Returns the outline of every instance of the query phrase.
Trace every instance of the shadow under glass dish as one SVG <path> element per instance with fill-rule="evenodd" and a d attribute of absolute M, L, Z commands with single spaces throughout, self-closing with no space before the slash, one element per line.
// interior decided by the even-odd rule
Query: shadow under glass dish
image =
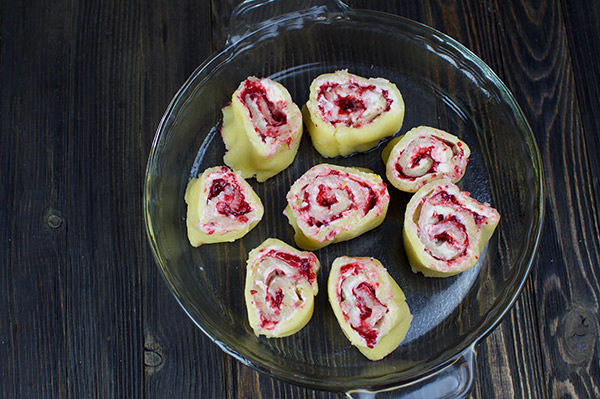
<path fill-rule="evenodd" d="M 540 159 L 531 131 L 510 93 L 486 65 L 453 40 L 418 23 L 385 14 L 348 10 L 345 18 L 307 18 L 296 24 L 275 25 L 250 35 L 199 67 L 176 95 L 158 129 L 148 163 L 145 192 L 146 224 L 151 245 L 159 266 L 171 290 L 190 317 L 219 346 L 244 363 L 283 380 L 325 390 L 346 391 L 356 388 L 375 388 L 403 384 L 429 374 L 452 362 L 494 327 L 513 302 L 528 273 L 541 229 L 542 197 Z M 385 222 L 379 227 L 351 241 L 334 244 L 315 252 L 323 267 L 318 275 L 319 289 L 312 321 L 296 335 L 280 339 L 257 338 L 248 324 L 243 293 L 247 253 L 270 236 L 294 245 L 292 230 L 282 212 L 286 204 L 285 196 L 292 183 L 311 167 L 321 162 L 369 168 L 383 177 L 386 171 L 380 157 L 382 145 L 372 151 L 345 158 L 324 159 L 314 150 L 305 131 L 297 157 L 290 167 L 265 183 L 248 180 L 264 203 L 265 216 L 255 229 L 237 242 L 191 247 L 186 237 L 184 193 L 188 180 L 209 167 L 223 164 L 224 147 L 219 132 L 221 110 L 241 81 L 250 76 L 269 77 L 285 85 L 299 107 L 307 101 L 310 82 L 318 75 L 341 69 L 366 77 L 383 77 L 398 85 L 407 107 L 401 134 L 420 124 L 444 129 L 466 141 L 473 153 L 460 186 L 478 200 L 490 202 L 501 214 L 500 224 L 476 267 L 455 277 L 438 279 L 412 273 L 404 251 L 401 234 L 404 213 L 410 194 L 400 192 L 388 184 L 391 200 Z M 414 318 L 406 339 L 392 354 L 377 362 L 369 361 L 348 342 L 337 323 L 327 300 L 326 283 L 331 261 L 342 255 L 375 257 L 383 263 L 405 293 Z"/>

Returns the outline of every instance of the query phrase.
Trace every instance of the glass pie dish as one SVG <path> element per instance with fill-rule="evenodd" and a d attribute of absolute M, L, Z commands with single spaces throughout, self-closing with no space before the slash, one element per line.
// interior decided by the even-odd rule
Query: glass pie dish
<path fill-rule="evenodd" d="M 531 129 L 510 92 L 489 67 L 462 45 L 436 30 L 410 20 L 379 12 L 354 10 L 337 1 L 312 1 L 304 10 L 287 10 L 291 2 L 250 0 L 239 5 L 232 17 L 227 47 L 197 68 L 172 100 L 158 127 L 147 165 L 144 198 L 146 228 L 155 259 L 171 291 L 191 319 L 216 344 L 243 363 L 276 378 L 316 389 L 344 392 L 351 397 L 364 397 L 394 388 L 398 397 L 420 393 L 429 398 L 466 395 L 474 378 L 474 346 L 494 328 L 514 302 L 528 276 L 540 236 L 543 211 L 543 180 L 540 156 Z M 449 278 L 428 278 L 412 272 L 401 240 L 404 212 L 411 195 L 389 187 L 391 198 L 386 219 L 380 226 L 354 239 L 314 251 L 322 265 L 318 277 L 320 292 L 315 299 L 313 319 L 300 331 L 289 337 L 274 339 L 256 336 L 248 323 L 244 299 L 244 277 L 248 252 L 271 236 L 293 245 L 293 230 L 284 216 L 285 196 L 293 182 L 312 166 L 322 163 L 369 168 L 384 178 L 386 165 L 381 161 L 381 151 L 387 140 L 371 151 L 341 158 L 323 158 L 313 147 L 305 131 L 296 159 L 288 168 L 264 183 L 248 180 L 265 205 L 264 219 L 248 234 L 235 242 L 192 247 L 187 240 L 184 195 L 187 182 L 207 168 L 223 164 L 224 146 L 220 136 L 221 112 L 240 82 L 249 76 L 266 77 L 284 84 L 299 107 L 306 102 L 311 81 L 320 74 L 342 69 L 366 77 L 382 77 L 398 85 L 407 107 L 400 135 L 415 126 L 426 125 L 446 130 L 464 140 L 471 149 L 470 162 L 459 186 L 481 202 L 488 202 L 501 213 L 501 222 L 475 268 Z M 338 326 L 324 290 L 331 262 L 339 256 L 371 256 L 380 260 L 404 292 L 414 318 L 406 338 L 394 352 L 376 363 L 367 359 L 349 344 Z"/>

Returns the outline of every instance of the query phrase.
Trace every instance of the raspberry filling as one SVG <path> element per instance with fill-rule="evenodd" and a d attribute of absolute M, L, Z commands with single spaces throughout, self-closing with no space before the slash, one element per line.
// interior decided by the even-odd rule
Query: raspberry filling
<path fill-rule="evenodd" d="M 342 114 L 349 114 L 355 112 L 363 112 L 366 108 L 363 101 L 358 98 L 353 97 L 349 96 L 340 96 L 334 101 L 335 105 L 340 108 L 339 112 Z"/>
<path fill-rule="evenodd" d="M 285 277 L 285 272 L 280 269 L 271 270 L 264 281 L 265 288 L 264 295 L 264 303 L 268 308 L 263 308 L 260 313 L 261 328 L 269 330 L 274 328 L 281 321 L 281 313 L 285 295 L 280 285 L 277 280 Z M 258 293 L 257 289 L 250 292 L 254 295 Z"/>
<path fill-rule="evenodd" d="M 268 97 L 266 87 L 258 80 L 247 79 L 242 90 L 239 95 L 240 100 L 245 104 L 250 114 L 255 130 L 259 135 L 264 143 L 268 137 L 273 138 L 278 137 L 280 133 L 280 127 L 287 123 L 287 114 L 283 111 L 285 108 L 285 101 L 272 102 Z"/>
<path fill-rule="evenodd" d="M 335 170 L 330 170 L 328 175 L 338 176 L 333 185 L 328 181 L 329 185 L 320 182 L 324 176 L 320 176 L 314 181 L 317 186 L 316 195 L 311 196 L 311 183 L 307 184 L 302 188 L 303 196 L 303 207 L 299 208 L 300 213 L 303 215 L 308 225 L 317 227 L 328 226 L 330 223 L 343 217 L 349 212 L 355 210 L 359 210 L 359 205 L 362 205 L 361 212 L 361 216 L 365 215 L 377 205 L 377 195 L 371 186 L 367 183 L 349 174 Z M 353 190 L 348 184 L 348 180 L 354 183 L 359 187 L 360 192 Z M 365 199 L 364 204 L 358 204 L 356 200 L 357 195 Z M 319 208 L 325 208 L 323 212 L 315 210 L 312 205 Z M 318 217 L 324 212 L 325 216 Z M 336 208 L 335 204 L 341 204 Z M 313 201 L 311 197 L 315 197 Z"/>
<path fill-rule="evenodd" d="M 422 160 L 426 160 L 426 164 L 430 167 L 423 172 L 419 175 L 415 176 L 410 176 L 405 173 L 401 162 L 396 162 L 395 167 L 396 171 L 401 178 L 412 181 L 416 180 L 418 177 L 422 177 L 423 175 L 435 173 L 438 166 L 441 163 L 435 159 L 432 155 L 433 146 L 423 148 L 419 148 L 410 160 L 407 169 L 413 169 L 417 168 L 421 166 Z M 400 160 L 402 156 L 402 152 L 400 158 Z"/>
<path fill-rule="evenodd" d="M 274 278 L 286 276 L 282 270 L 277 269 L 271 272 L 267 278 L 266 284 L 267 286 L 266 301 L 270 306 L 277 314 L 280 310 L 284 297 L 283 290 L 280 288 L 272 290 L 271 288 L 271 284 Z"/>
<path fill-rule="evenodd" d="M 431 197 L 431 202 L 437 205 L 442 204 L 451 203 L 460 207 L 463 207 L 463 205 L 454 194 L 449 193 L 446 191 L 440 191 L 440 192 L 436 194 L 437 195 Z"/>
<path fill-rule="evenodd" d="M 463 218 L 472 218 L 475 223 L 478 227 L 485 221 L 486 217 L 468 208 L 456 195 L 443 190 L 441 190 L 430 197 L 423 200 L 421 208 L 422 212 L 429 212 L 429 208 L 434 210 L 430 216 L 424 215 L 422 220 L 420 220 L 420 230 L 430 245 L 426 246 L 426 251 L 433 257 L 438 260 L 452 262 L 458 261 L 463 257 L 468 255 L 470 242 L 469 239 L 469 234 Z"/>
<path fill-rule="evenodd" d="M 240 187 L 234 179 L 225 180 L 225 178 L 217 178 L 212 181 L 209 191 L 208 200 L 209 201 L 217 198 L 215 206 L 218 213 L 225 216 L 231 216 L 236 217 L 242 222 L 246 222 L 247 218 L 244 216 L 252 210 L 250 205 L 245 199 L 245 197 Z"/>
<path fill-rule="evenodd" d="M 349 321 L 351 326 L 365 341 L 369 348 L 373 348 L 377 343 L 380 331 L 379 328 L 389 310 L 376 296 L 376 289 L 370 281 L 364 279 L 366 276 L 363 265 L 356 263 L 351 263 L 341 267 L 340 272 L 340 279 L 337 290 L 338 298 L 345 320 Z M 359 276 L 359 273 L 363 275 L 359 283 L 353 286 L 351 290 L 352 296 L 348 299 L 344 293 L 348 291 L 346 284 L 353 284 L 352 279 L 347 278 L 351 276 Z"/>
<path fill-rule="evenodd" d="M 363 282 L 353 289 L 353 293 L 356 298 L 357 305 L 360 311 L 360 325 L 352 325 L 352 328 L 358 332 L 367 342 L 367 346 L 371 348 L 376 345 L 379 331 L 374 327 L 380 319 L 373 320 L 373 315 L 382 315 L 388 312 L 388 308 L 377 299 L 374 288 L 369 284 Z"/>
<path fill-rule="evenodd" d="M 261 328 L 268 330 L 275 328 L 282 320 L 288 317 L 297 308 L 301 307 L 304 301 L 297 286 L 304 281 L 311 285 L 316 281 L 315 259 L 311 257 L 305 257 L 271 248 L 260 259 L 257 264 L 257 270 L 262 267 L 265 274 L 264 283 L 255 284 L 258 289 L 253 289 L 249 292 L 255 297 L 258 293 L 257 303 L 265 303 L 260 312 Z M 286 299 L 286 295 L 292 296 L 291 300 Z"/>
<path fill-rule="evenodd" d="M 425 158 L 431 159 L 433 160 L 431 169 L 429 170 L 434 170 L 437 163 L 438 165 L 439 163 L 432 159 L 432 154 L 431 154 L 433 147 L 434 146 L 430 146 L 425 148 L 420 148 L 418 152 L 414 154 L 411 160 L 411 167 L 415 167 L 420 164 L 420 161 Z"/>
<path fill-rule="evenodd" d="M 331 208 L 331 206 L 338 202 L 335 194 L 331 188 L 321 184 L 318 187 L 318 192 L 316 200 L 319 205 L 324 207 Z"/>
<path fill-rule="evenodd" d="M 426 231 L 430 240 L 434 242 L 437 247 L 445 247 L 445 251 L 454 254 L 449 258 L 441 257 L 429 251 L 432 256 L 439 260 L 452 260 L 466 255 L 467 249 L 469 245 L 469 237 L 465 225 L 454 215 L 446 216 L 439 214 L 441 215 L 437 215 L 439 221 L 437 223 L 427 226 Z"/>
<path fill-rule="evenodd" d="M 449 202 L 457 206 L 471 214 L 476 224 L 479 226 L 487 220 L 486 216 L 480 214 L 464 206 L 464 204 L 458 200 L 458 199 L 454 194 L 450 194 L 446 191 L 442 191 L 436 195 L 440 197 L 437 200 L 436 197 L 432 197 L 431 201 L 432 200 L 434 204 L 441 204 Z"/>
<path fill-rule="evenodd" d="M 297 269 L 298 273 L 304 278 L 311 284 L 315 281 L 316 275 L 313 266 L 315 261 L 309 258 L 304 258 L 297 255 L 286 252 L 279 251 L 275 250 L 270 250 L 264 257 L 271 257 L 276 258 L 285 262 L 289 265 Z"/>
<path fill-rule="evenodd" d="M 444 172 L 452 176 L 460 177 L 462 170 L 460 164 L 463 168 L 467 165 L 464 156 L 464 149 L 461 148 L 462 144 L 459 142 L 457 146 L 433 136 L 429 137 L 424 136 L 420 136 L 408 144 L 406 148 L 401 151 L 395 164 L 395 170 L 398 177 L 406 180 L 413 181 L 424 176 L 440 172 Z"/>
<path fill-rule="evenodd" d="M 261 312 L 260 316 L 261 324 L 261 328 L 267 330 L 271 330 L 280 322 L 278 321 L 270 320 L 265 317 Z"/>
<path fill-rule="evenodd" d="M 344 125 L 348 127 L 358 128 L 371 122 L 382 114 L 389 111 L 393 102 L 389 95 L 388 91 L 373 84 L 366 85 L 351 81 L 342 83 L 334 82 L 325 83 L 320 86 L 317 93 L 317 101 L 318 107 L 324 120 L 335 126 L 340 125 Z"/>

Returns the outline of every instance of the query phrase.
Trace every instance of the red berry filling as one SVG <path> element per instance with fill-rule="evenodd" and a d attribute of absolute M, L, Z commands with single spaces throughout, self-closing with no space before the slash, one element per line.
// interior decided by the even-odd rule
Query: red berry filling
<path fill-rule="evenodd" d="M 242 90 L 239 95 L 240 100 L 245 103 L 252 119 L 263 118 L 267 126 L 266 130 L 261 130 L 255 124 L 255 130 L 260 136 L 264 143 L 267 137 L 275 138 L 279 135 L 279 128 L 287 123 L 287 116 L 282 110 L 281 101 L 276 104 L 269 100 L 266 89 L 263 84 L 259 81 L 247 79 Z M 254 103 L 261 115 L 254 115 L 251 109 L 252 107 L 248 107 L 248 103 Z"/>
<path fill-rule="evenodd" d="M 361 112 L 366 110 L 366 106 L 365 106 L 363 101 L 358 98 L 350 96 L 340 96 L 333 102 L 340 108 L 339 112 L 343 114 L 347 114 L 355 112 Z"/>
<path fill-rule="evenodd" d="M 284 296 L 283 291 L 281 288 L 274 290 L 270 287 L 274 279 L 286 275 L 283 271 L 279 269 L 274 269 L 267 277 L 265 283 L 267 287 L 265 295 L 265 301 L 270 307 L 272 309 L 275 316 L 279 315 L 281 310 L 281 306 L 283 302 Z M 275 326 L 279 321 L 275 319 L 268 318 L 263 314 L 261 313 L 262 328 L 271 328 Z"/>
<path fill-rule="evenodd" d="M 366 281 L 362 281 L 351 290 L 354 297 L 354 302 L 360 313 L 359 317 L 360 321 L 351 325 L 352 329 L 356 331 L 360 336 L 364 338 L 369 348 L 373 348 L 377 343 L 379 332 L 376 327 L 381 321 L 385 314 L 389 312 L 389 308 L 379 300 L 376 295 L 376 290 L 373 285 Z M 349 299 L 344 297 L 341 288 L 345 279 L 350 275 L 358 275 L 364 268 L 360 263 L 352 263 L 340 267 L 340 281 L 338 284 L 338 300 L 341 302 Z M 346 320 L 350 319 L 347 313 L 343 313 Z"/>
<path fill-rule="evenodd" d="M 454 249 L 456 254 L 452 259 L 447 259 L 437 256 L 428 250 L 428 253 L 436 259 L 449 262 L 456 261 L 462 257 L 467 255 L 467 251 L 469 247 L 469 235 L 463 222 L 454 214 L 449 215 L 437 214 L 433 214 L 437 221 L 427 230 L 431 232 L 429 238 L 438 245 Z M 435 206 L 442 206 L 456 209 L 460 213 L 466 213 L 471 215 L 478 226 L 487 218 L 479 214 L 466 207 L 455 195 L 443 190 L 435 194 L 429 198 L 424 200 Z"/>
<path fill-rule="evenodd" d="M 313 269 L 314 259 L 307 257 L 301 257 L 297 255 L 286 252 L 275 250 L 270 250 L 264 257 L 271 257 L 276 258 L 285 262 L 289 265 L 297 269 L 300 275 L 308 280 L 309 283 L 312 284 L 316 278 L 316 274 Z"/>
<path fill-rule="evenodd" d="M 337 209 L 337 213 L 328 215 L 326 219 L 316 219 L 311 211 L 311 196 L 309 192 L 310 183 L 302 187 L 302 197 L 304 206 L 297 209 L 304 217 L 308 225 L 317 227 L 328 226 L 331 222 L 344 217 L 347 212 L 358 208 L 355 201 L 356 195 L 343 179 L 349 179 L 366 189 L 366 201 L 362 212 L 365 215 L 377 205 L 378 199 L 377 194 L 368 183 L 358 178 L 347 173 L 334 170 L 330 170 L 328 174 L 339 176 L 340 178 L 336 185 L 332 187 L 324 184 L 319 184 L 318 189 L 313 204 L 331 210 L 331 207 L 339 202 L 337 195 L 342 195 L 348 198 L 350 203 L 345 209 L 341 210 Z"/>
<path fill-rule="evenodd" d="M 334 125 L 342 124 L 351 127 L 358 128 L 374 119 L 367 120 L 363 114 L 367 109 L 367 106 L 363 100 L 365 93 L 370 92 L 374 92 L 385 101 L 385 107 L 379 113 L 379 115 L 390 110 L 393 99 L 389 98 L 389 92 L 384 89 L 379 89 L 374 85 L 362 85 L 351 81 L 347 83 L 328 82 L 321 85 L 318 90 L 317 97 L 318 107 L 325 120 Z M 331 111 L 329 106 L 324 105 L 329 103 L 335 107 L 335 112 Z"/>
<path fill-rule="evenodd" d="M 217 197 L 216 208 L 217 212 L 223 215 L 236 217 L 242 222 L 246 222 L 247 219 L 244 215 L 248 214 L 252 209 L 251 205 L 246 200 L 241 188 L 235 180 L 235 175 L 234 175 L 228 171 L 229 176 L 225 177 L 220 177 L 213 180 L 209 189 L 208 199 L 209 201 Z M 229 180 L 225 179 L 230 176 Z"/>
<path fill-rule="evenodd" d="M 273 311 L 272 315 L 266 315 L 262 311 L 260 315 L 261 325 L 262 329 L 273 329 L 279 322 L 278 317 L 280 314 L 285 294 L 282 289 L 272 290 L 271 285 L 275 278 L 286 276 L 285 272 L 280 269 L 274 269 L 267 277 L 265 283 L 266 286 L 265 301 Z M 316 275 L 314 268 L 315 261 L 309 257 L 303 257 L 293 254 L 273 249 L 270 249 L 262 258 L 270 257 L 278 259 L 293 267 L 298 270 L 299 275 L 307 280 L 312 285 L 316 279 Z M 251 290 L 252 295 L 256 294 L 258 290 Z M 299 280 L 295 275 L 290 277 Z"/>
<path fill-rule="evenodd" d="M 331 188 L 324 185 L 320 184 L 318 188 L 319 190 L 316 200 L 319 205 L 324 207 L 331 208 L 332 205 L 338 202 L 337 198 Z"/>
<path fill-rule="evenodd" d="M 373 313 L 380 314 L 385 314 L 390 310 L 377 299 L 373 286 L 365 282 L 363 282 L 353 289 L 353 295 L 355 295 L 357 306 L 361 312 L 360 316 L 361 322 L 359 325 L 352 325 L 352 328 L 358 332 L 365 340 L 369 348 L 375 347 L 379 333 L 374 327 L 373 320 L 371 320 Z"/>
<path fill-rule="evenodd" d="M 442 147 L 441 150 L 444 151 L 452 150 L 454 155 L 452 159 L 456 162 L 460 162 L 464 156 L 464 149 L 462 149 L 462 143 L 458 142 L 456 148 L 452 143 L 439 139 L 436 137 L 431 137 L 430 140 L 434 144 L 424 147 L 418 147 L 412 150 L 413 152 L 408 165 L 402 165 L 400 159 L 405 151 L 403 149 L 400 153 L 399 160 L 394 166 L 399 177 L 406 180 L 413 181 L 420 177 L 437 172 L 440 161 L 434 154 L 435 147 Z M 427 159 L 431 160 L 431 167 L 421 176 L 408 176 L 404 171 L 404 167 L 413 168 L 418 167 L 423 159 Z M 458 165 L 454 165 L 453 170 L 456 177 L 461 176 L 461 169 Z M 421 136 L 417 139 L 425 139 L 425 136 Z"/>

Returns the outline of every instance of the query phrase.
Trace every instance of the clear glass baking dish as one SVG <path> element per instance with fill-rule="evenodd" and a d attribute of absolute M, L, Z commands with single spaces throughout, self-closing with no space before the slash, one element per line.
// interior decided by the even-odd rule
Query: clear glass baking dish
<path fill-rule="evenodd" d="M 529 125 L 508 89 L 485 63 L 456 41 L 433 29 L 410 20 L 383 13 L 351 9 L 337 1 L 310 1 L 303 10 L 290 10 L 291 2 L 250 0 L 239 6 L 233 14 L 227 48 L 202 64 L 183 85 L 170 104 L 158 128 L 148 161 L 144 195 L 145 217 L 149 240 L 160 271 L 180 304 L 199 328 L 226 352 L 250 366 L 279 379 L 317 389 L 345 392 L 351 397 L 365 397 L 393 389 L 395 397 L 451 397 L 465 395 L 470 389 L 474 371 L 474 348 L 481 339 L 493 329 L 514 302 L 529 273 L 541 231 L 543 211 L 543 180 L 540 156 Z M 503 217 L 478 266 L 453 278 L 435 279 L 412 273 L 404 251 L 401 232 L 404 210 L 410 196 L 390 186 L 391 202 L 386 220 L 380 227 L 354 240 L 330 246 L 315 252 L 322 264 L 313 320 L 301 331 L 290 337 L 279 339 L 256 338 L 248 324 L 243 297 L 246 254 L 268 237 L 277 237 L 293 245 L 293 232 L 282 213 L 289 186 L 310 167 L 321 162 L 367 167 L 384 176 L 384 166 L 380 158 L 381 146 L 371 151 L 345 158 L 324 159 L 313 149 L 306 132 L 293 165 L 264 184 L 249 180 L 265 206 L 265 216 L 256 228 L 240 241 L 192 248 L 186 238 L 184 191 L 188 180 L 209 167 L 223 164 L 224 146 L 219 134 L 222 109 L 239 83 L 250 75 L 275 79 L 286 86 L 299 106 L 307 100 L 309 84 L 318 74 L 343 69 L 364 76 L 386 78 L 398 85 L 407 107 L 401 134 L 417 125 L 429 125 L 447 130 L 465 140 L 473 151 L 469 165 L 460 186 L 478 200 L 490 202 Z M 339 255 L 377 257 L 403 289 L 414 317 L 409 333 L 398 349 L 379 362 L 369 361 L 350 345 L 339 328 L 327 301 L 326 282 L 330 263 Z"/>

